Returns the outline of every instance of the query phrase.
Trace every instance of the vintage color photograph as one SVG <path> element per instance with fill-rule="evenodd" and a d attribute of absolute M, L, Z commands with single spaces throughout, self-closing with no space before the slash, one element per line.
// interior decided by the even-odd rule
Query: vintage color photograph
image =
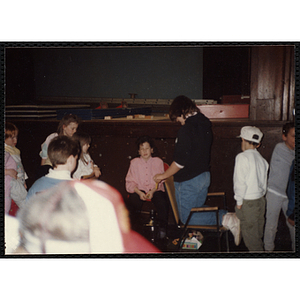
<path fill-rule="evenodd" d="M 297 137 L 297 112 L 299 108 L 299 14 L 294 2 L 288 0 L 279 5 L 268 1 L 212 1 L 86 1 L 82 2 L 60 1 L 18 1 L 6 1 L 1 4 L 0 33 L 2 133 L 1 170 L 2 211 L 0 221 L 0 280 L 3 285 L 2 298 L 23 298 L 29 295 L 33 299 L 44 297 L 83 299 L 99 297 L 141 299 L 183 299 L 190 297 L 213 299 L 229 299 L 240 294 L 245 299 L 280 298 L 297 296 L 299 249 L 298 212 L 297 200 L 293 219 L 293 190 L 297 196 L 297 180 L 294 189 L 291 157 L 296 156 L 294 174 L 298 179 L 297 142 L 293 149 L 293 129 Z M 243 198 L 241 179 L 251 186 Z M 251 238 L 251 226 L 257 219 L 257 233 Z M 251 152 L 254 162 L 246 166 L 245 161 Z M 272 163 L 277 156 L 281 164 Z M 260 171 L 253 176 L 255 167 Z"/>
<path fill-rule="evenodd" d="M 298 49 L 295 43 L 290 43 L 110 42 L 10 43 L 2 43 L 4 60 L 5 106 L 4 142 L 5 178 L 5 254 L 11 257 L 29 256 L 80 257 L 113 255 L 117 257 L 135 256 L 146 257 L 160 256 L 199 257 L 250 257 L 295 256 L 295 188 L 294 169 L 295 147 L 295 59 Z"/>

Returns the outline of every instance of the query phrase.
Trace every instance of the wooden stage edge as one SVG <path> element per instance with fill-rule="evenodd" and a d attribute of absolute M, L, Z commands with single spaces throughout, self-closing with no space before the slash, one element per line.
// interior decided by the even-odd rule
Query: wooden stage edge
<path fill-rule="evenodd" d="M 168 117 L 162 116 L 151 115 L 144 118 L 140 117 L 130 118 L 123 117 L 121 118 L 101 119 L 82 120 L 82 122 L 105 122 L 103 123 L 110 122 L 127 122 L 125 123 L 131 122 L 135 123 L 140 122 L 147 122 L 151 123 L 156 121 L 160 121 L 174 123 Z M 236 123 L 244 123 L 259 124 L 271 126 L 273 125 L 278 126 L 278 124 L 284 124 L 289 121 L 267 120 L 253 120 L 249 118 L 209 118 L 212 123 L 226 123 L 226 125 L 232 123 L 236 126 Z M 58 118 L 11 118 L 7 117 L 5 121 L 12 122 L 22 122 L 26 121 L 33 122 L 59 122 Z"/>

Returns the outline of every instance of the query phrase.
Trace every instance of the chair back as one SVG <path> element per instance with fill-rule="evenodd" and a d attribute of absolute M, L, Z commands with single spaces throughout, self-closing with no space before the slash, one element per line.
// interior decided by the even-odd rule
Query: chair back
<path fill-rule="evenodd" d="M 180 221 L 178 208 L 175 195 L 175 192 L 174 179 L 172 175 L 171 177 L 167 178 L 164 183 L 167 194 L 168 195 L 171 206 L 175 220 L 175 221 L 178 226 L 180 225 Z"/>

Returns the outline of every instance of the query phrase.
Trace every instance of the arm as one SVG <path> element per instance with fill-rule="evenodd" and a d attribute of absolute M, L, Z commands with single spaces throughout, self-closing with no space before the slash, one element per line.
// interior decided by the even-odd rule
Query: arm
<path fill-rule="evenodd" d="M 48 143 L 48 137 L 45 142 L 42 144 L 41 149 L 40 155 L 41 159 L 41 166 L 45 165 L 46 159 L 47 159 Z"/>
<path fill-rule="evenodd" d="M 165 179 L 170 177 L 177 173 L 181 168 L 178 167 L 174 161 L 173 161 L 170 167 L 162 174 L 156 174 L 153 179 L 154 179 L 154 181 L 158 183 Z"/>
<path fill-rule="evenodd" d="M 17 165 L 15 161 L 11 155 L 7 152 L 5 152 L 5 176 L 7 175 L 13 178 L 17 179 L 17 173 L 18 175 L 17 169 Z"/>
<path fill-rule="evenodd" d="M 185 125 L 183 126 L 182 126 L 178 132 L 177 140 L 174 153 L 174 160 L 170 166 L 164 173 L 160 174 L 156 174 L 153 179 L 154 179 L 154 181 L 158 183 L 174 175 L 175 174 L 185 166 L 186 160 L 190 153 L 191 149 L 191 139 L 190 134 L 186 134 L 189 132 L 189 128 Z M 183 167 L 178 167 L 181 166 Z"/>
<path fill-rule="evenodd" d="M 237 202 L 236 208 L 241 209 L 243 202 L 244 196 L 246 192 L 247 185 L 246 184 L 246 177 L 248 168 L 247 167 L 247 162 L 245 157 L 240 155 L 239 154 L 236 158 L 235 163 L 233 180 L 234 186 L 234 197 Z"/>
<path fill-rule="evenodd" d="M 128 193 L 132 193 L 136 192 L 135 189 L 136 188 L 138 187 L 138 177 L 136 174 L 135 169 L 136 171 L 135 163 L 134 159 L 132 160 L 131 160 L 129 168 L 127 174 L 125 178 L 125 186 L 126 190 Z"/>
<path fill-rule="evenodd" d="M 5 175 L 8 175 L 12 177 L 13 178 L 17 179 L 17 171 L 13 169 L 5 169 Z"/>
<path fill-rule="evenodd" d="M 59 135 L 57 133 L 53 133 L 49 135 L 41 146 L 41 150 L 39 154 L 41 158 L 41 165 L 42 167 L 45 163 L 48 156 L 47 151 L 48 153 L 48 145 L 50 144 L 51 140 L 57 136 Z"/>
<path fill-rule="evenodd" d="M 94 162 L 91 157 L 89 153 L 87 153 L 86 156 L 86 160 L 90 162 L 89 163 L 93 171 L 95 177 L 98 178 L 100 177 L 101 173 L 100 169 Z"/>
<path fill-rule="evenodd" d="M 93 167 L 93 171 L 95 175 L 96 178 L 98 178 L 101 174 L 100 168 L 98 166 L 94 165 Z"/>

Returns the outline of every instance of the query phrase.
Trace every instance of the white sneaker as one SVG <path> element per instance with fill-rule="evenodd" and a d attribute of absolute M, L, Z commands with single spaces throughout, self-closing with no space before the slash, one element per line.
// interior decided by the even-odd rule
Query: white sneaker
<path fill-rule="evenodd" d="M 240 244 L 241 240 L 240 224 L 240 220 L 238 218 L 235 213 L 228 213 L 224 215 L 222 223 L 223 226 L 231 231 L 234 237 L 235 244 L 238 246 Z"/>

